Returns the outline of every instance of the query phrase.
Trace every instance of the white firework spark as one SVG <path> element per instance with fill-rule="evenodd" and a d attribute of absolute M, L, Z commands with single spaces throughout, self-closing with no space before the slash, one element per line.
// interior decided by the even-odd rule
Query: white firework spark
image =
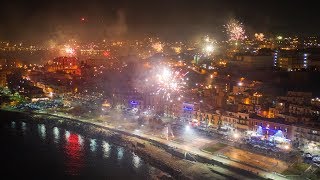
<path fill-rule="evenodd" d="M 149 71 L 150 74 L 147 77 L 145 85 L 144 85 L 146 89 L 156 95 L 161 95 L 164 99 L 169 100 L 170 100 L 172 96 L 174 96 L 181 95 L 186 83 L 184 76 L 189 73 L 184 73 L 180 71 L 182 70 L 175 70 L 171 68 L 167 67 L 157 67 Z"/>
<path fill-rule="evenodd" d="M 244 40 L 246 38 L 245 33 L 245 31 L 242 23 L 235 19 L 231 19 L 225 26 L 227 33 L 229 36 L 229 41 L 235 41 Z"/>

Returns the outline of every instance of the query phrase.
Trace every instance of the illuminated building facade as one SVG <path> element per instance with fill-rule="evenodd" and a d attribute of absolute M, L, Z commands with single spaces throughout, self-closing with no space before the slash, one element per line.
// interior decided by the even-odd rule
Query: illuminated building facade
<path fill-rule="evenodd" d="M 241 132 L 243 132 L 249 129 L 249 114 L 247 113 L 235 112 L 231 112 L 227 111 L 222 115 L 221 116 L 222 127 L 226 127 L 226 128 L 234 131 L 237 130 Z"/>
<path fill-rule="evenodd" d="M 197 110 L 198 109 L 198 105 L 194 103 L 190 103 L 184 102 L 182 106 L 181 113 L 181 118 L 185 120 L 190 120 L 194 118 Z"/>
<path fill-rule="evenodd" d="M 293 143 L 294 143 L 298 146 L 305 146 L 309 149 L 316 149 L 320 144 L 320 129 L 315 127 L 297 126 L 293 126 Z"/>
<path fill-rule="evenodd" d="M 274 61 L 274 67 L 276 67 L 282 70 L 292 71 L 297 70 L 307 69 L 309 65 L 308 56 L 310 56 L 306 53 L 299 52 L 295 50 L 278 50 L 277 52 L 276 50 L 273 57 Z"/>
<path fill-rule="evenodd" d="M 51 72 L 62 71 L 66 73 L 78 75 L 82 74 L 81 73 L 79 66 L 79 62 L 78 58 L 74 57 L 60 57 L 53 59 L 53 61 L 48 63 L 47 68 L 48 71 Z"/>
<path fill-rule="evenodd" d="M 249 122 L 250 130 L 256 132 L 264 138 L 268 140 L 270 140 L 270 136 L 271 137 L 278 134 L 276 133 L 281 133 L 281 136 L 286 139 L 290 139 L 291 140 L 293 136 L 292 126 L 288 124 L 282 119 L 268 118 L 264 118 L 259 116 L 249 117 Z"/>
<path fill-rule="evenodd" d="M 220 115 L 213 112 L 202 112 L 198 111 L 195 113 L 195 117 L 198 121 L 199 122 L 203 124 L 204 123 L 208 126 L 215 128 L 218 128 L 219 125 Z"/>
<path fill-rule="evenodd" d="M 238 54 L 233 58 L 236 60 L 232 62 L 241 67 L 246 68 L 261 68 L 259 69 L 271 68 L 272 66 L 272 58 L 271 54 L 269 55 L 260 55 L 242 54 Z"/>

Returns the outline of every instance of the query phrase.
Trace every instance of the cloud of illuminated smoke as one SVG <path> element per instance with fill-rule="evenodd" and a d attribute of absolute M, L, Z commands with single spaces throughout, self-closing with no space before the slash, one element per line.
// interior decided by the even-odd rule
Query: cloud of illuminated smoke
<path fill-rule="evenodd" d="M 111 25 L 107 25 L 105 28 L 105 32 L 107 37 L 118 37 L 123 35 L 126 34 L 128 29 L 126 19 L 126 14 L 124 10 L 120 9 L 119 9 L 116 14 L 117 15 L 116 19 L 114 23 L 111 23 Z"/>

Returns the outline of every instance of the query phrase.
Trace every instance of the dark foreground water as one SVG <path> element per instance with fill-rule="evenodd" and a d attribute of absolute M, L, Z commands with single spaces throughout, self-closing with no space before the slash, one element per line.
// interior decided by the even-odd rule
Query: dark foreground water
<path fill-rule="evenodd" d="M 0 118 L 0 138 L 1 144 L 0 148 L 1 172 L 0 177 L 7 179 L 15 179 L 19 178 L 28 179 L 117 179 L 156 179 L 162 172 L 146 163 L 138 156 L 124 148 L 113 144 L 104 140 L 91 138 L 63 129 L 57 127 L 49 128 L 42 124 L 35 124 L 17 121 L 2 121 Z"/>

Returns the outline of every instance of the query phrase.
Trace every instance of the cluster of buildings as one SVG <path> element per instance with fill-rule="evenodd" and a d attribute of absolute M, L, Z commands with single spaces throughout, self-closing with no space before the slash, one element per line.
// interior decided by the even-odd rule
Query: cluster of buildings
<path fill-rule="evenodd" d="M 294 146 L 304 148 L 317 148 L 320 144 L 320 113 L 319 98 L 313 98 L 311 93 L 305 92 L 298 92 L 288 91 L 286 95 L 276 97 L 275 102 L 265 111 L 256 108 L 246 109 L 241 108 L 241 107 L 243 103 L 239 102 L 238 105 L 240 108 L 231 110 L 202 111 L 198 110 L 193 112 L 193 118 L 197 119 L 200 123 L 198 124 L 204 124 L 202 122 L 208 126 L 228 132 L 232 134 L 239 133 L 246 137 L 259 137 L 260 139 L 273 140 L 276 136 L 279 141 L 289 142 Z M 253 101 L 247 104 L 253 107 L 257 105 L 262 104 L 255 101 Z"/>
<path fill-rule="evenodd" d="M 302 92 L 288 91 L 284 96 L 274 96 L 266 94 L 260 91 L 264 88 L 263 83 L 258 81 L 250 81 L 243 78 L 233 84 L 227 81 L 217 80 L 210 86 L 204 86 L 195 90 L 193 89 L 184 92 L 186 97 L 169 102 L 157 95 L 134 92 L 122 93 L 115 94 L 110 104 L 120 104 L 124 107 L 135 108 L 142 111 L 148 109 L 152 110 L 156 113 L 175 119 L 179 119 L 189 123 L 194 126 L 204 128 L 215 129 L 230 135 L 236 133 L 246 138 L 253 138 L 275 142 L 282 144 L 290 144 L 295 147 L 316 149 L 320 144 L 320 99 L 313 97 L 312 93 L 308 92 Z"/>
<path fill-rule="evenodd" d="M 293 37 L 284 37 L 280 36 L 272 40 L 267 40 L 255 42 L 256 41 L 248 41 L 246 45 L 244 45 L 242 49 L 239 49 L 231 54 L 229 58 L 231 62 L 239 66 L 247 68 L 254 68 L 275 69 L 281 71 L 318 71 L 320 67 L 320 45 L 316 37 L 307 37 L 303 38 Z"/>
<path fill-rule="evenodd" d="M 289 49 L 291 50 L 282 49 L 268 50 L 268 53 L 239 53 L 235 54 L 230 62 L 241 67 L 254 69 L 275 69 L 281 71 L 318 71 L 320 67 L 320 48 L 311 48 L 307 49 Z"/>
<path fill-rule="evenodd" d="M 232 134 L 237 133 L 243 137 L 276 142 L 280 144 L 290 144 L 297 147 L 317 148 L 320 144 L 320 109 L 320 99 L 313 97 L 312 93 L 308 92 L 302 92 L 288 91 L 286 95 L 280 96 L 275 96 L 267 94 L 261 91 L 265 87 L 263 82 L 246 80 L 245 78 L 241 78 L 236 81 L 228 76 L 224 77 L 217 73 L 207 74 L 203 75 L 215 79 L 207 85 L 199 83 L 199 86 L 184 91 L 184 98 L 178 98 L 174 97 L 174 102 L 168 102 L 161 97 L 153 94 L 137 92 L 115 93 L 110 104 L 120 104 L 124 107 L 135 108 L 142 111 L 148 109 L 152 110 L 156 113 L 175 119 L 179 119 L 189 123 L 194 126 L 218 130 L 226 134 Z"/>
<path fill-rule="evenodd" d="M 275 69 L 287 71 L 293 71 L 316 70 L 320 68 L 320 55 L 317 39 L 305 39 L 302 45 L 300 39 L 279 37 L 272 40 L 245 42 L 241 50 L 233 51 L 233 57 L 223 54 L 221 44 L 212 44 L 221 49 L 220 55 L 200 55 L 203 50 L 199 47 L 203 44 L 188 44 L 181 42 L 163 42 L 159 39 L 148 38 L 140 41 L 132 41 L 102 42 L 95 46 L 81 46 L 80 54 L 54 58 L 42 66 L 26 65 L 17 61 L 0 63 L 0 86 L 11 86 L 21 93 L 37 96 L 52 96 L 56 94 L 73 93 L 89 91 L 102 92 L 109 91 L 108 101 L 112 107 L 131 108 L 143 111 L 150 110 L 155 113 L 175 119 L 181 119 L 195 126 L 220 130 L 226 134 L 237 133 L 245 137 L 253 137 L 264 140 L 289 142 L 293 145 L 301 147 L 307 146 L 311 148 L 320 145 L 320 119 L 320 99 L 313 97 L 312 93 L 288 91 L 284 96 L 271 96 L 262 91 L 265 87 L 263 82 L 246 80 L 245 78 L 231 77 L 228 70 L 224 71 L 227 62 L 229 66 L 236 65 L 253 69 L 257 72 L 261 69 Z M 132 69 L 138 69 L 142 72 L 151 67 L 160 64 L 164 64 L 174 68 L 179 68 L 189 73 L 191 87 L 184 89 L 181 93 L 171 94 L 169 100 L 151 90 L 137 89 L 135 80 L 141 78 L 132 73 Z M 122 60 L 119 54 L 125 54 L 127 58 L 133 53 L 138 60 Z M 10 78 L 12 74 L 15 74 L 14 69 L 24 70 L 20 78 Z M 122 78 L 109 77 L 118 74 Z M 228 58 L 232 60 L 228 61 L 220 61 Z M 4 47 L 10 46 L 2 43 Z M 104 82 L 107 77 L 109 82 Z"/>

